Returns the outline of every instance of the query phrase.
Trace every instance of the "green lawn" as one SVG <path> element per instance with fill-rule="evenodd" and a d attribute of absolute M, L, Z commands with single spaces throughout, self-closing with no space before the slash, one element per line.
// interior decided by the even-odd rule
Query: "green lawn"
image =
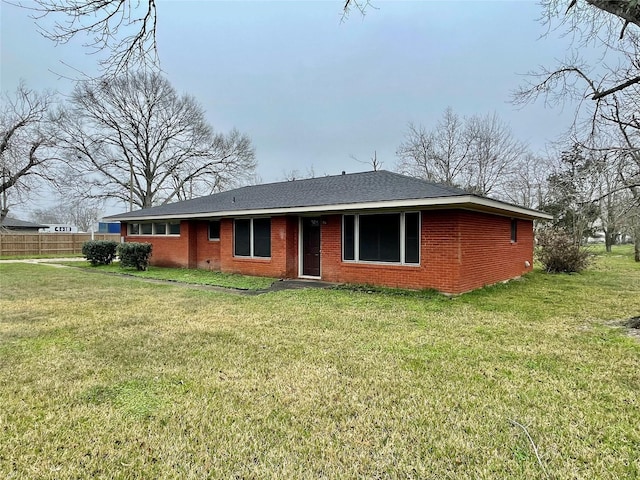
<path fill-rule="evenodd" d="M 138 271 L 134 268 L 122 268 L 118 262 L 109 265 L 91 266 L 89 262 L 61 262 L 62 264 L 73 267 L 90 269 L 94 272 L 99 273 L 126 274 L 143 278 L 163 280 L 202 285 L 208 285 L 247 290 L 259 290 L 269 288 L 273 282 L 277 281 L 277 278 L 259 277 L 205 270 L 149 266 L 147 270 L 143 271 Z"/>
<path fill-rule="evenodd" d="M 82 270 L 26 264 L 0 264 L 0 478 L 225 478 L 618 479 L 640 478 L 640 343 L 616 324 L 640 313 L 640 265 L 633 263 L 630 248 L 619 248 L 610 255 L 599 255 L 590 271 L 577 275 L 547 275 L 537 271 L 520 280 L 450 299 L 432 294 L 339 289 L 286 291 L 248 297 L 144 283 L 134 278 L 98 275 Z"/>

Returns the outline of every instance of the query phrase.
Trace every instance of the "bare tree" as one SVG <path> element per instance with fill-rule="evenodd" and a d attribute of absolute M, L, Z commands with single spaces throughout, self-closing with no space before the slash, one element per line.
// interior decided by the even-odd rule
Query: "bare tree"
<path fill-rule="evenodd" d="M 555 171 L 558 167 L 557 163 L 552 156 L 541 156 L 530 153 L 526 153 L 519 158 L 511 174 L 506 181 L 504 186 L 505 200 L 515 204 L 534 209 L 539 209 L 549 201 L 549 192 L 547 180 L 549 173 Z"/>
<path fill-rule="evenodd" d="M 158 66 L 156 36 L 157 16 L 155 0 L 35 0 L 35 4 L 19 2 L 18 5 L 31 10 L 40 33 L 57 44 L 64 44 L 78 37 L 83 38 L 84 46 L 93 54 L 106 53 L 99 62 L 105 74 L 116 76 L 130 70 Z"/>
<path fill-rule="evenodd" d="M 495 113 L 483 117 L 474 116 L 467 120 L 466 130 L 467 142 L 469 146 L 468 162 L 465 171 L 467 188 L 481 195 L 494 195 L 504 198 L 505 194 L 505 188 L 508 184 L 508 180 L 515 171 L 517 163 L 527 150 L 526 145 L 515 138 L 507 124 L 501 121 Z"/>
<path fill-rule="evenodd" d="M 413 123 L 409 123 L 405 140 L 398 148 L 396 152 L 399 160 L 397 166 L 401 172 L 436 182 L 460 186 L 466 183 L 463 178 L 465 170 L 469 160 L 469 143 L 465 131 L 464 120 L 452 110 L 449 106 L 445 111 L 433 130 L 428 130 L 421 125 L 417 126 Z"/>
<path fill-rule="evenodd" d="M 48 224 L 68 224 L 77 226 L 79 230 L 87 232 L 92 230 L 103 215 L 104 202 L 100 201 L 91 201 L 75 199 L 63 200 L 48 208 L 38 209 L 32 212 L 31 219 L 36 222 Z"/>
<path fill-rule="evenodd" d="M 71 97 L 71 107 L 66 113 L 64 143 L 67 159 L 74 161 L 76 175 L 88 187 L 84 193 L 86 197 L 119 199 L 142 208 L 221 190 L 240 183 L 253 175 L 256 166 L 254 151 L 249 138 L 235 130 L 227 134 L 215 133 L 205 120 L 204 112 L 192 96 L 178 94 L 168 81 L 158 74 L 135 73 L 122 76 L 110 81 L 100 80 L 79 83 Z"/>
<path fill-rule="evenodd" d="M 2 95 L 0 107 L 0 220 L 5 218 L 12 202 L 26 199 L 39 180 L 53 181 L 52 165 L 57 159 L 53 148 L 56 143 L 56 133 L 59 123 L 53 112 L 57 96 L 52 92 L 37 93 L 27 88 L 22 82 L 12 96 L 7 93 Z"/>
<path fill-rule="evenodd" d="M 377 151 L 374 150 L 374 155 L 368 160 L 370 161 L 362 161 L 358 159 L 355 155 L 351 154 L 350 157 L 351 158 L 357 162 L 363 164 L 367 165 L 371 167 L 373 171 L 377 171 L 381 170 L 383 166 L 383 162 L 377 158 Z"/>
<path fill-rule="evenodd" d="M 447 108 L 433 130 L 410 123 L 404 142 L 397 149 L 397 168 L 400 172 L 432 181 L 463 188 L 481 195 L 492 195 L 504 197 L 508 177 L 512 172 L 517 162 L 526 151 L 526 146 L 514 138 L 508 126 L 495 114 L 462 118 L 455 114 L 451 108 Z"/>
<path fill-rule="evenodd" d="M 640 122 L 640 61 L 640 3 L 636 0 L 542 0 L 543 22 L 552 30 L 557 20 L 566 33 L 573 37 L 573 47 L 566 59 L 551 68 L 543 68 L 531 74 L 530 81 L 515 92 L 514 102 L 524 104 L 541 99 L 551 106 L 572 100 L 577 102 L 576 120 L 569 135 L 570 142 L 592 150 L 603 156 L 608 163 L 607 170 L 615 181 L 609 181 L 597 200 L 609 213 L 617 209 L 615 203 L 626 196 L 617 194 L 625 189 L 632 195 L 632 211 L 640 204 Z M 583 49 L 599 49 L 601 56 L 597 61 L 587 61 L 582 58 Z M 634 234 L 636 245 L 636 260 L 640 262 L 640 229 L 636 229 Z"/>
<path fill-rule="evenodd" d="M 301 171 L 297 169 L 292 169 L 288 171 L 283 171 L 282 177 L 283 181 L 292 181 L 304 179 L 315 178 L 316 176 L 315 170 L 313 164 L 307 168 L 305 174 L 301 173 Z"/>

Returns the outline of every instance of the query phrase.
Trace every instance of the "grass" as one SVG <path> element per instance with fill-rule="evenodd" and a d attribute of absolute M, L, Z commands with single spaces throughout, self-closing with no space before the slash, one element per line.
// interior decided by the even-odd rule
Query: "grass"
<path fill-rule="evenodd" d="M 272 278 L 251 276 L 196 269 L 168 268 L 151 266 L 145 271 L 138 271 L 134 268 L 123 268 L 117 263 L 111 265 L 92 267 L 89 262 L 74 262 L 62 263 L 68 266 L 90 269 L 94 272 L 131 275 L 135 277 L 163 280 L 202 285 L 209 285 L 230 288 L 248 290 L 256 290 L 265 289 L 278 279 Z"/>
<path fill-rule="evenodd" d="M 0 260 L 13 260 L 36 259 L 62 258 L 82 258 L 83 256 L 82 254 L 68 253 L 63 253 L 59 254 L 38 254 L 16 255 L 0 255 Z"/>
<path fill-rule="evenodd" d="M 536 271 L 520 280 L 449 299 L 435 294 L 345 289 L 284 291 L 251 298 L 138 282 L 130 278 L 89 274 L 86 270 L 21 264 L 0 264 L 0 475 L 4 478 L 314 478 L 538 479 L 553 478 L 599 479 L 640 478 L 640 343 L 617 326 L 623 319 L 640 314 L 640 268 L 625 249 L 597 256 L 593 268 L 580 275 L 549 275 Z M 542 469 L 525 432 L 514 421 L 524 426 L 539 450 Z"/>

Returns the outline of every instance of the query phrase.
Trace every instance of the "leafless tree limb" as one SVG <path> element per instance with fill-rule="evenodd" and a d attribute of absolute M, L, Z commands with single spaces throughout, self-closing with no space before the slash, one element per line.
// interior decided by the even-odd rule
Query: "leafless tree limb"
<path fill-rule="evenodd" d="M 0 215 L 3 219 L 8 213 L 10 205 L 9 196 L 20 198 L 27 195 L 34 186 L 37 179 L 53 182 L 55 178 L 50 169 L 57 159 L 55 148 L 57 140 L 57 130 L 59 126 L 59 117 L 54 114 L 56 95 L 52 92 L 37 93 L 27 88 L 24 83 L 20 83 L 13 95 L 3 94 L 0 105 Z"/>
<path fill-rule="evenodd" d="M 35 5 L 20 2 L 15 4 L 32 11 L 40 33 L 57 44 L 64 44 L 78 37 L 83 38 L 84 44 L 92 54 L 107 53 L 99 62 L 104 74 L 116 76 L 126 71 L 149 67 L 154 68 L 158 66 L 158 56 L 156 39 L 157 21 L 156 0 L 35 0 Z"/>
<path fill-rule="evenodd" d="M 128 74 L 109 81 L 103 79 L 78 84 L 71 98 L 72 107 L 66 113 L 64 144 L 67 158 L 75 161 L 77 174 L 82 185 L 88 185 L 87 196 L 114 198 L 128 201 L 130 205 L 142 208 L 210 193 L 241 182 L 252 175 L 255 168 L 254 150 L 248 137 L 235 130 L 227 134 L 214 133 L 205 120 L 204 112 L 192 96 L 184 95 L 180 96 L 165 78 L 155 73 Z"/>

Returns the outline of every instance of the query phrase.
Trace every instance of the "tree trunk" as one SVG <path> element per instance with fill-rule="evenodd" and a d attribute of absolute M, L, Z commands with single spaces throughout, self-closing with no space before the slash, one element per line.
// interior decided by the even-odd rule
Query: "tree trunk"
<path fill-rule="evenodd" d="M 605 248 L 607 253 L 611 253 L 612 249 L 612 245 L 614 244 L 615 240 L 615 232 L 612 232 L 607 229 L 604 230 L 605 236 Z"/>

